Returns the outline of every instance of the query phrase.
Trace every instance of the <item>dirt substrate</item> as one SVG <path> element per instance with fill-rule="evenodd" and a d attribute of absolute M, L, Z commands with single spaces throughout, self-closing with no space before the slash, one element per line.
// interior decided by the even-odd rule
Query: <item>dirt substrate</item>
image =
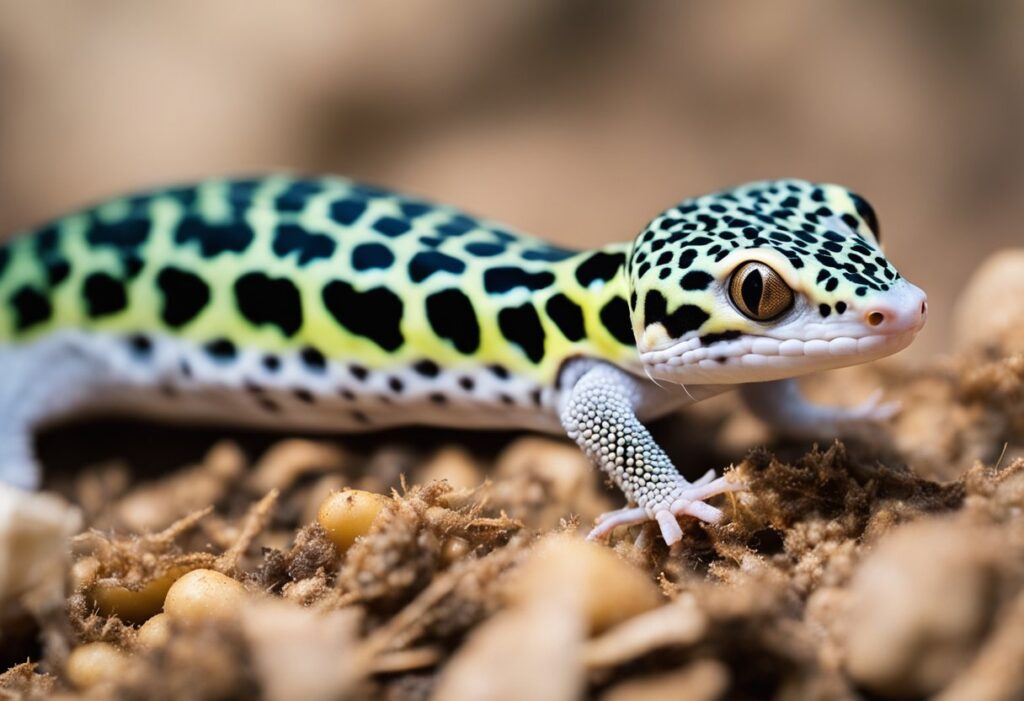
<path fill-rule="evenodd" d="M 232 442 L 217 443 L 200 463 L 144 479 L 119 464 L 100 465 L 53 482 L 81 512 L 81 526 L 61 502 L 18 507 L 56 532 L 76 531 L 70 563 L 42 570 L 27 593 L 8 575 L 0 650 L 11 668 L 0 677 L 0 699 L 67 698 L 176 699 L 609 699 L 1024 699 L 1024 354 L 990 343 L 912 368 L 896 363 L 819 380 L 809 388 L 818 397 L 850 396 L 881 385 L 904 409 L 888 426 L 851 431 L 840 441 L 820 444 L 776 441 L 727 398 L 660 426 L 659 436 L 694 477 L 710 467 L 727 467 L 751 489 L 716 501 L 728 516 L 720 527 L 684 522 L 684 541 L 670 551 L 651 528 L 616 531 L 609 546 L 588 545 L 580 537 L 597 514 L 620 503 L 573 446 L 525 436 L 495 448 L 414 447 L 399 432 L 382 442 L 285 440 L 252 456 Z M 48 538 L 36 537 L 7 565 L 46 559 Z"/>

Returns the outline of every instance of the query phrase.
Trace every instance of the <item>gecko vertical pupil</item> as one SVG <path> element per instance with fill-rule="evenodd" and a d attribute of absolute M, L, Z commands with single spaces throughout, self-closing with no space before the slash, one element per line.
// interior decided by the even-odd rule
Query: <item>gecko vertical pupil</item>
<path fill-rule="evenodd" d="M 734 306 L 746 316 L 756 321 L 769 321 L 779 316 L 792 307 L 794 300 L 794 293 L 778 273 L 765 264 L 758 261 L 749 261 L 742 264 L 735 270 L 729 285 L 729 293 Z"/>
<path fill-rule="evenodd" d="M 756 313 L 759 309 L 764 287 L 761 273 L 757 270 L 752 270 L 744 279 L 742 283 L 741 290 L 742 297 L 746 307 Z"/>

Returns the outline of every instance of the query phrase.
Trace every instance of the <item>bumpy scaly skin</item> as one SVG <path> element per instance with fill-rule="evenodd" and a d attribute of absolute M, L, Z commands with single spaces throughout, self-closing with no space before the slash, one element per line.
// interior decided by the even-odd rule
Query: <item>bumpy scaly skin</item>
<path fill-rule="evenodd" d="M 721 479 L 690 484 L 682 477 L 669 457 L 657 444 L 635 414 L 644 403 L 644 395 L 650 391 L 642 382 L 614 367 L 600 364 L 584 373 L 577 383 L 562 415 L 562 421 L 570 438 L 576 441 L 595 465 L 604 470 L 630 501 L 641 505 L 636 509 L 625 509 L 605 515 L 598 527 L 590 534 L 593 539 L 603 537 L 614 527 L 654 519 L 658 521 L 669 544 L 676 542 L 682 535 L 675 517 L 688 514 L 713 524 L 721 520 L 721 511 L 700 501 L 719 493 L 740 489 L 741 485 Z"/>
<path fill-rule="evenodd" d="M 217 180 L 118 199 L 48 224 L 0 249 L 0 479 L 32 487 L 39 479 L 30 443 L 32 428 L 90 410 L 130 411 L 169 419 L 341 431 L 414 423 L 475 427 L 516 427 L 569 432 L 636 505 L 604 518 L 594 535 L 605 535 L 615 526 L 655 518 L 668 542 L 679 537 L 678 514 L 716 521 L 720 513 L 700 500 L 735 487 L 722 480 L 686 483 L 640 423 L 737 383 L 773 380 L 878 357 L 904 346 L 923 320 L 923 295 L 903 281 L 880 252 L 874 215 L 865 201 L 841 187 L 788 180 L 759 183 L 684 202 L 653 219 L 635 241 L 582 252 L 561 249 L 451 208 L 336 178 L 304 179 L 274 176 L 247 180 Z M 725 292 L 735 266 L 754 259 L 772 266 L 795 293 L 794 307 L 768 323 L 741 315 Z M 765 416 L 788 416 L 805 428 L 879 412 L 817 412 L 786 390 L 744 393 Z M 872 305 L 884 310 L 882 328 L 867 331 L 861 318 Z M 650 377 L 685 388 L 668 391 Z"/>

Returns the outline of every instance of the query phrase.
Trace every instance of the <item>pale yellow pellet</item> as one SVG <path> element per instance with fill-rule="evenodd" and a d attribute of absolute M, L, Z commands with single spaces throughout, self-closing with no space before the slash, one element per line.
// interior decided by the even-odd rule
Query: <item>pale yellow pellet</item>
<path fill-rule="evenodd" d="M 139 646 L 146 648 L 154 648 L 163 646 L 170 637 L 171 618 L 165 613 L 159 613 L 147 620 L 138 630 L 137 639 Z"/>
<path fill-rule="evenodd" d="M 87 689 L 106 682 L 111 682 L 121 677 L 129 663 L 128 656 L 110 643 L 102 642 L 94 642 L 79 646 L 71 652 L 66 663 L 65 671 L 68 678 L 74 686 L 80 689 Z"/>
<path fill-rule="evenodd" d="M 246 597 L 246 590 L 240 582 L 218 572 L 206 569 L 197 569 L 186 574 L 177 580 L 168 590 L 164 604 L 164 612 L 172 618 L 185 621 L 198 622 L 213 619 L 229 617 L 235 614 Z"/>
<path fill-rule="evenodd" d="M 358 537 L 365 535 L 370 529 L 374 521 L 385 504 L 386 498 L 378 494 L 361 490 L 347 489 L 330 495 L 322 502 L 316 519 L 341 552 L 346 551 Z"/>
<path fill-rule="evenodd" d="M 185 570 L 173 569 L 160 576 L 150 580 L 141 589 L 133 590 L 107 580 L 99 580 L 89 590 L 90 597 L 101 614 L 105 616 L 116 615 L 123 620 L 134 623 L 142 623 L 160 611 L 169 589 Z"/>

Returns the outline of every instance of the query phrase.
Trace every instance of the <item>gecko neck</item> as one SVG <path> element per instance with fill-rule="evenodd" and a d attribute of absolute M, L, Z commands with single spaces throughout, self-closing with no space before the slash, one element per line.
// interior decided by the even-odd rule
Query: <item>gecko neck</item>
<path fill-rule="evenodd" d="M 544 302 L 545 314 L 559 329 L 548 336 L 558 346 L 557 353 L 566 357 L 583 356 L 605 361 L 637 375 L 644 375 L 633 335 L 629 304 L 629 284 L 625 265 L 632 247 L 632 242 L 618 242 L 582 252 L 567 259 L 549 264 L 549 271 L 555 275 L 555 288 L 560 291 Z M 571 342 L 563 348 L 562 339 Z"/>

